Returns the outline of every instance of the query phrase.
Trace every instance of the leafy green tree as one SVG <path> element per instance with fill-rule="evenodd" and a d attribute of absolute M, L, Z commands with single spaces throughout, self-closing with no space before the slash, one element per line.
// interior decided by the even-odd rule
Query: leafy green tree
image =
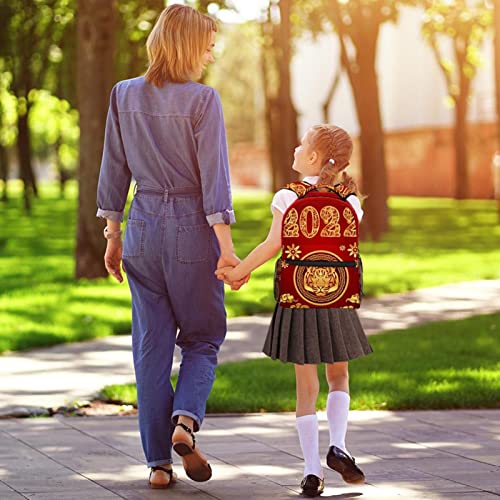
<path fill-rule="evenodd" d="M 362 228 L 365 236 L 378 240 L 389 228 L 387 202 L 388 192 L 384 140 L 384 131 L 382 122 L 376 63 L 378 41 L 381 26 L 387 22 L 395 22 L 398 17 L 398 11 L 402 5 L 416 3 L 412 0 L 317 0 L 310 2 L 306 0 L 301 0 L 300 4 L 306 24 L 315 34 L 326 29 L 335 31 L 340 45 L 341 62 L 349 79 L 360 129 L 361 157 L 361 168 L 363 184 L 363 190 L 368 196 L 365 202 L 366 209 Z"/>
<path fill-rule="evenodd" d="M 64 196 L 66 181 L 73 177 L 76 171 L 78 156 L 78 149 L 79 129 L 78 122 L 79 116 L 77 110 L 72 108 L 69 102 L 58 98 L 46 90 L 32 90 L 29 95 L 29 99 L 33 102 L 29 117 L 29 126 L 31 133 L 33 145 L 33 151 L 37 158 L 54 160 L 60 183 L 61 196 Z"/>
<path fill-rule="evenodd" d="M 468 191 L 467 131 L 466 127 L 468 104 L 472 82 L 481 64 L 481 48 L 486 31 L 492 25 L 492 8 L 487 0 L 457 0 L 451 2 L 444 0 L 428 1 L 422 29 L 425 38 L 430 45 L 445 79 L 450 101 L 454 108 L 455 117 L 454 138 L 456 177 L 455 198 L 460 199 L 467 198 Z M 451 49 L 451 58 L 444 54 L 442 47 L 442 41 L 447 41 Z"/>
<path fill-rule="evenodd" d="M 262 51 L 261 58 L 263 83 L 265 98 L 265 114 L 268 148 L 270 155 L 273 190 L 275 191 L 294 179 L 295 175 L 291 169 L 293 158 L 294 150 L 298 142 L 297 115 L 291 96 L 291 79 L 290 68 L 293 52 L 292 44 L 295 32 L 295 26 L 298 22 L 296 10 L 296 0 L 272 0 L 261 23 L 262 41 Z"/>
<path fill-rule="evenodd" d="M 221 97 L 223 104 L 228 141 L 230 145 L 238 142 L 257 143 L 264 137 L 261 131 L 263 124 L 261 96 L 259 91 L 262 85 L 260 76 L 260 27 L 255 23 L 249 22 L 244 24 L 232 25 L 226 25 L 217 36 L 215 55 L 216 63 L 209 66 L 210 71 L 206 79 L 207 84 L 216 88 Z M 240 51 L 241 46 L 246 48 Z"/>
<path fill-rule="evenodd" d="M 8 201 L 8 192 L 7 183 L 9 172 L 8 150 L 15 142 L 17 134 L 16 124 L 17 120 L 17 101 L 14 95 L 9 91 L 11 78 L 11 74 L 7 72 L 2 72 L 2 64 L 0 60 L 0 176 L 3 186 L 0 201 Z"/>
<path fill-rule="evenodd" d="M 495 0 L 494 5 L 494 49 L 495 57 L 496 103 L 497 127 L 497 154 L 500 154 L 500 0 Z M 500 203 L 499 205 L 499 221 L 500 219 Z"/>
<path fill-rule="evenodd" d="M 118 24 L 117 28 L 116 75 L 116 79 L 120 80 L 135 77 L 144 73 L 147 68 L 147 63 L 146 40 L 158 16 L 165 6 L 164 0 L 126 0 L 117 3 L 118 14 L 117 19 Z"/>
<path fill-rule="evenodd" d="M 29 212 L 31 205 L 31 196 L 37 193 L 37 185 L 32 163 L 32 148 L 28 120 L 31 103 L 28 97 L 30 91 L 35 88 L 43 88 L 48 85 L 50 72 L 62 60 L 62 53 L 59 43 L 63 38 L 66 28 L 71 24 L 73 17 L 73 0 L 0 0 L 0 13 L 5 27 L 0 40 L 0 56 L 6 69 L 12 76 L 10 87 L 18 101 L 17 118 L 18 116 L 17 150 L 20 172 L 24 185 L 24 199 L 25 207 Z"/>
<path fill-rule="evenodd" d="M 203 13 L 207 13 L 216 14 L 217 10 L 223 8 L 229 9 L 233 9 L 235 4 L 230 0 L 187 0 L 187 4 Z"/>

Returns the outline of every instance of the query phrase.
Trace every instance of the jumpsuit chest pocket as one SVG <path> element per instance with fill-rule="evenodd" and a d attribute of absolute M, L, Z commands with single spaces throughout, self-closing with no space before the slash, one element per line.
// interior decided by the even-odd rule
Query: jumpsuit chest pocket
<path fill-rule="evenodd" d="M 144 256 L 145 222 L 144 220 L 129 219 L 126 227 L 123 248 L 123 257 L 139 257 Z"/>
<path fill-rule="evenodd" d="M 210 236 L 211 229 L 208 225 L 178 226 L 177 230 L 176 245 L 176 253 L 177 261 L 181 263 L 199 263 L 208 261 L 210 247 L 211 235 Z"/>

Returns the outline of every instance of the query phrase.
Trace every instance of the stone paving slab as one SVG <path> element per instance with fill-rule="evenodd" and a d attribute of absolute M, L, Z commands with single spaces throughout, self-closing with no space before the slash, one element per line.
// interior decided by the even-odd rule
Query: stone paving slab
<path fill-rule="evenodd" d="M 289 499 L 298 497 L 303 464 L 295 428 L 294 413 L 208 416 L 198 437 L 199 444 L 210 460 L 214 472 L 212 480 L 206 483 L 195 483 L 186 478 L 178 457 L 174 456 L 174 466 L 179 475 L 178 483 L 166 492 L 150 490 L 147 485 L 147 469 L 144 464 L 135 417 L 109 417 L 0 420 L 0 499 L 5 500 L 23 498 L 50 500 L 66 500 L 122 498 L 134 500 L 163 498 L 176 499 Z M 353 411 L 350 415 L 348 446 L 367 476 L 366 485 L 347 486 L 335 472 L 325 468 L 326 489 L 322 498 L 403 499 L 492 499 L 500 497 L 500 441 L 497 435 L 484 429 L 495 429 L 500 423 L 500 410 L 472 410 L 468 411 L 413 411 L 409 412 Z M 321 450 L 326 454 L 328 443 L 328 429 L 325 413 L 319 413 Z"/>

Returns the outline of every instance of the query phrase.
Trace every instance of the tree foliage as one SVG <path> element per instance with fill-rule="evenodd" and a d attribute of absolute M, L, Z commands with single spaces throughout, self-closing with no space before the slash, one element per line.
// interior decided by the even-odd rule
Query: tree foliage
<path fill-rule="evenodd" d="M 291 80 L 290 67 L 293 54 L 293 43 L 297 21 L 297 13 L 295 0 L 271 0 L 261 22 L 262 47 L 261 58 L 262 77 L 265 99 L 265 118 L 267 134 L 267 142 L 271 165 L 273 190 L 279 189 L 289 182 L 293 180 L 296 174 L 291 170 L 294 150 L 298 142 L 297 115 L 291 96 Z"/>
<path fill-rule="evenodd" d="M 263 126 L 261 114 L 263 104 L 260 97 L 261 80 L 259 59 L 260 53 L 260 29 L 255 23 L 246 23 L 241 25 L 225 26 L 217 36 L 214 54 L 217 63 L 209 66 L 209 72 L 205 83 L 216 88 L 224 104 L 224 116 L 228 140 L 231 145 L 239 142 L 258 143 L 263 135 L 259 130 Z M 244 47 L 244 50 L 235 50 L 236 47 Z"/>
<path fill-rule="evenodd" d="M 422 31 L 433 52 L 445 79 L 450 103 L 454 109 L 455 115 L 455 128 L 454 133 L 456 176 L 455 198 L 464 199 L 468 194 L 468 166 L 466 145 L 467 141 L 466 122 L 469 98 L 472 82 L 482 62 L 481 47 L 486 33 L 493 21 L 493 13 L 490 3 L 486 0 L 455 0 L 451 2 L 443 0 L 426 1 L 426 9 L 422 27 Z M 449 50 L 445 51 L 442 46 L 447 40 Z"/>
<path fill-rule="evenodd" d="M 17 134 L 16 124 L 17 120 L 17 99 L 10 89 L 10 85 L 12 76 L 10 72 L 5 72 L 1 70 L 1 62 L 0 64 L 0 146 L 7 147 L 12 146 L 15 142 Z"/>
<path fill-rule="evenodd" d="M 118 14 L 117 46 L 116 55 L 116 79 L 121 80 L 137 76 L 144 73 L 147 67 L 147 54 L 145 45 L 148 36 L 158 16 L 164 7 L 165 3 L 164 0 L 128 0 L 117 2 Z"/>
<path fill-rule="evenodd" d="M 70 178 L 74 177 L 76 171 L 78 159 L 79 121 L 79 115 L 76 109 L 72 108 L 69 102 L 52 95 L 48 90 L 30 90 L 29 98 L 32 103 L 29 118 L 29 126 L 32 138 L 33 150 L 34 155 L 40 159 L 54 160 L 55 167 L 60 180 L 61 194 L 64 195 L 65 182 Z"/>
<path fill-rule="evenodd" d="M 381 26 L 387 22 L 396 22 L 401 5 L 414 5 L 414 0 L 314 0 L 310 1 L 299 0 L 306 26 L 314 33 L 332 30 L 336 32 L 340 48 L 340 58 L 349 80 L 355 104 L 360 130 L 361 156 L 361 167 L 364 192 L 368 195 L 366 202 L 366 213 L 363 225 L 364 235 L 378 240 L 389 228 L 387 200 L 388 194 L 383 127 L 381 114 L 376 63 L 378 40 Z"/>
<path fill-rule="evenodd" d="M 31 205 L 31 196 L 37 193 L 36 179 L 32 163 L 32 148 L 28 120 L 31 104 L 29 94 L 32 89 L 50 88 L 54 91 L 57 78 L 52 77 L 55 67 L 64 59 L 61 44 L 67 28 L 74 20 L 74 7 L 73 0 L 2 0 L 0 4 L 0 13 L 4 22 L 4 28 L 0 41 L 0 57 L 4 71 L 11 75 L 10 86 L 11 92 L 17 97 L 17 153 L 21 177 L 24 183 L 24 197 L 25 207 L 29 212 Z"/>

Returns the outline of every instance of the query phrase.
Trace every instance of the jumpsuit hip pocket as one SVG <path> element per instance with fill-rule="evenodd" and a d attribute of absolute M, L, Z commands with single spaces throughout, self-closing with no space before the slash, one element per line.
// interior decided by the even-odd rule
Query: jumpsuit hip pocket
<path fill-rule="evenodd" d="M 123 257 L 140 257 L 144 256 L 145 222 L 144 220 L 129 219 L 126 227 L 123 248 Z"/>
<path fill-rule="evenodd" d="M 190 226 L 178 226 L 177 230 L 176 247 L 176 257 L 178 262 L 188 264 L 205 262 L 209 259 L 210 243 L 210 234 L 211 228 L 207 225 L 192 225 Z"/>

